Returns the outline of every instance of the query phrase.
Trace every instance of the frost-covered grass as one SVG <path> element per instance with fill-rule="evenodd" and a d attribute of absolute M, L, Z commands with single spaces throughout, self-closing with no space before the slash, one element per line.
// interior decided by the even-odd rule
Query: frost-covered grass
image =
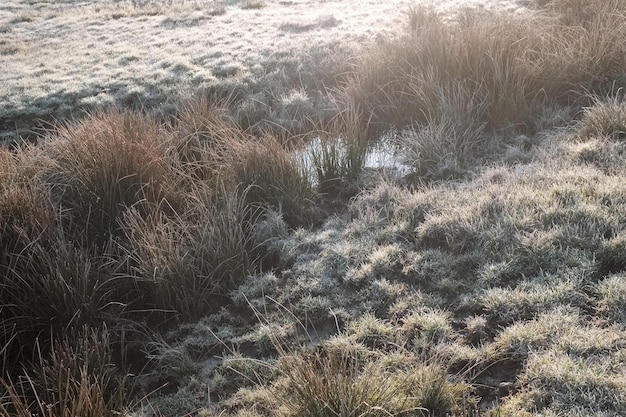
<path fill-rule="evenodd" d="M 305 89 L 301 111 L 310 110 L 303 116 L 314 116 L 330 105 L 324 97 L 324 90 L 335 85 L 334 76 L 346 72 L 345 60 L 383 33 L 395 32 L 405 26 L 404 12 L 413 2 L 409 0 L 378 1 L 334 0 L 253 1 L 235 0 L 162 0 L 122 1 L 106 0 L 97 2 L 8 0 L 0 5 L 0 100 L 0 131 L 4 138 L 14 139 L 17 134 L 28 136 L 29 130 L 40 125 L 40 120 L 81 116 L 85 111 L 104 106 L 143 107 L 169 116 L 179 99 L 204 89 L 214 89 L 226 95 L 236 94 L 241 119 L 255 125 L 262 119 L 290 127 L 293 122 L 285 119 L 294 108 L 291 97 Z M 488 5 L 503 7 L 502 2 L 492 1 Z M 504 1 L 511 8 L 516 2 Z M 442 7 L 452 2 L 439 2 Z"/>
<path fill-rule="evenodd" d="M 264 74 L 226 74 L 214 85 L 174 102 L 167 118 L 146 108 L 100 109 L 55 125 L 38 136 L 38 144 L 17 144 L 0 152 L 0 415 L 74 417 L 101 415 L 153 416 L 490 416 L 624 415 L 626 408 L 626 278 L 626 158 L 624 136 L 626 107 L 623 38 L 626 27 L 626 6 L 618 1 L 535 0 L 525 14 L 468 11 L 443 17 L 433 8 L 409 7 L 394 33 L 381 32 L 378 42 L 352 47 L 348 28 L 341 28 L 351 2 L 320 2 L 318 12 L 332 10 L 332 16 L 297 13 L 311 3 L 266 1 L 115 3 L 13 3 L 2 8 L 5 33 L 20 34 L 31 23 L 86 25 L 96 15 L 113 24 L 160 22 L 163 31 L 220 24 L 220 19 L 275 16 L 273 29 L 290 38 L 275 37 L 280 51 L 335 29 L 341 45 L 310 58 L 280 55 L 267 73 L 268 59 L 250 57 Z M 364 161 L 380 139 L 396 157 L 394 166 L 368 167 Z M 364 12 L 383 11 L 393 3 L 363 2 Z M 200 67 L 220 70 L 209 60 Z"/>
<path fill-rule="evenodd" d="M 76 1 L 42 2 L 11 0 L 0 5 L 0 25 L 3 37 L 0 43 L 0 63 L 3 69 L 0 79 L 0 127 L 8 137 L 10 131 L 32 128 L 36 118 L 79 116 L 84 110 L 105 106 L 143 106 L 167 113 L 177 99 L 200 89 L 215 88 L 221 90 L 253 90 L 258 104 L 269 114 L 270 101 L 279 101 L 296 91 L 316 73 L 311 69 L 300 70 L 296 66 L 314 59 L 318 73 L 326 73 L 323 61 L 329 50 L 340 49 L 347 53 L 375 34 L 375 28 L 396 28 L 403 24 L 400 8 L 408 6 L 409 1 L 373 2 L 265 1 L 262 7 L 250 7 L 251 2 L 241 1 L 202 0 L 173 2 L 164 0 L 80 2 Z"/>

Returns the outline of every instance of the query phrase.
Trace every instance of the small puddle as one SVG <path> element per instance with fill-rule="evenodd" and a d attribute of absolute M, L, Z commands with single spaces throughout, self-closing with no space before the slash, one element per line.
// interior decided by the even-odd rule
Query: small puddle
<path fill-rule="evenodd" d="M 391 134 L 385 134 L 373 145 L 368 149 L 364 159 L 363 169 L 381 171 L 390 171 L 400 176 L 405 176 L 411 172 L 411 167 L 403 162 L 397 148 L 391 139 Z M 322 145 L 324 146 L 320 137 L 316 137 L 310 141 L 307 145 L 295 152 L 296 157 L 302 162 L 307 173 L 309 173 L 315 185 L 317 185 L 317 177 L 314 160 L 314 155 L 319 155 L 323 153 Z M 345 142 L 339 138 L 332 146 L 335 146 L 333 156 L 339 159 L 346 159 L 348 150 Z"/>
<path fill-rule="evenodd" d="M 391 134 L 385 134 L 369 150 L 365 161 L 364 168 L 393 170 L 403 175 L 407 174 L 411 171 L 411 167 L 403 162 L 402 158 L 399 154 L 399 150 L 393 142 L 391 138 Z"/>

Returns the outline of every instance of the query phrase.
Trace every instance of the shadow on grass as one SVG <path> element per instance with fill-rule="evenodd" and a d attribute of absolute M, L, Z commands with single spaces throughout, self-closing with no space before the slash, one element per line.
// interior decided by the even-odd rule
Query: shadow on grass
<path fill-rule="evenodd" d="M 61 89 L 39 97 L 24 97 L 19 107 L 10 107 L 0 112 L 0 143 L 35 142 L 39 136 L 58 122 L 63 122 L 71 120 L 80 120 L 89 113 L 97 109 L 114 107 L 165 115 L 170 115 L 166 105 L 170 102 L 168 92 L 151 85 L 142 85 L 140 90 L 135 83 L 125 84 L 121 82 L 104 87 L 92 86 L 86 86 L 79 91 L 66 92 Z"/>

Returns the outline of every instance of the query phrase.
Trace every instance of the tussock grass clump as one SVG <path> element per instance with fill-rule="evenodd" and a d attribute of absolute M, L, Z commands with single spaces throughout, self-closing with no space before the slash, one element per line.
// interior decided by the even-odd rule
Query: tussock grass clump
<path fill-rule="evenodd" d="M 160 339 L 147 344 L 147 358 L 156 364 L 156 372 L 159 374 L 160 378 L 177 383 L 183 382 L 197 373 L 200 368 L 199 364 L 193 360 L 190 354 L 185 348 L 172 346 L 164 340 Z"/>
<path fill-rule="evenodd" d="M 273 366 L 273 361 L 264 362 L 256 360 L 253 358 L 244 357 L 240 352 L 234 352 L 224 356 L 222 363 L 220 367 L 226 381 L 232 384 L 231 389 L 238 389 L 245 386 L 252 386 L 265 384 L 276 377 L 276 370 Z M 213 379 L 218 380 L 219 378 Z"/>
<path fill-rule="evenodd" d="M 356 343 L 361 344 L 370 349 L 379 349 L 392 346 L 396 343 L 396 329 L 388 322 L 375 317 L 373 314 L 366 314 L 350 322 L 347 327 L 346 332 Z"/>
<path fill-rule="evenodd" d="M 620 91 L 617 96 L 611 96 L 604 98 L 595 97 L 593 105 L 584 109 L 582 120 L 582 126 L 580 132 L 580 137 L 607 137 L 614 140 L 623 140 L 626 136 L 626 104 Z"/>
<path fill-rule="evenodd" d="M 206 94 L 200 94 L 194 98 L 183 101 L 175 121 L 175 133 L 170 136 L 168 149 L 171 158 L 178 161 L 182 172 L 194 180 L 205 180 L 214 181 L 226 163 L 232 143 L 245 140 L 248 136 L 234 121 L 227 109 L 230 103 L 228 98 L 222 99 Z"/>
<path fill-rule="evenodd" d="M 626 402 L 623 394 L 626 389 L 626 381 L 622 378 L 606 374 L 604 366 L 608 363 L 595 363 L 580 357 L 575 357 L 559 352 L 550 352 L 540 355 L 533 355 L 530 359 L 521 381 L 522 384 L 528 383 L 531 387 L 538 386 L 543 394 L 532 401 L 530 408 L 539 407 L 550 410 L 573 410 L 590 414 L 601 412 L 608 414 L 620 415 L 626 412 Z"/>
<path fill-rule="evenodd" d="M 33 373 L 25 375 L 23 379 L 15 380 L 0 378 L 0 414 L 19 417 L 85 417 L 113 415 L 124 411 L 127 405 L 127 388 L 124 380 L 120 379 L 112 362 L 112 353 L 109 335 L 106 329 L 95 330 L 84 326 L 75 336 L 55 343 L 50 357 L 39 356 L 35 362 Z"/>
<path fill-rule="evenodd" d="M 425 178 L 431 177 L 436 178 L 452 178 L 461 176 L 466 170 L 475 165 L 475 159 L 482 151 L 485 141 L 482 132 L 483 126 L 468 126 L 461 130 L 454 123 L 443 122 L 438 124 L 429 123 L 422 127 L 418 127 L 405 130 L 396 141 L 402 150 L 402 157 L 413 169 L 416 174 Z"/>
<path fill-rule="evenodd" d="M 10 263 L 10 257 L 23 252 L 30 245 L 38 240 L 46 239 L 56 227 L 56 217 L 47 193 L 40 191 L 28 186 L 12 185 L 5 189 L 0 188 L 0 261 L 0 270 L 4 276 Z"/>
<path fill-rule="evenodd" d="M 3 342 L 2 355 L 12 361 L 3 361 L 1 378 L 18 382 L 23 366 L 28 371 L 27 363 L 37 356 L 48 361 L 63 339 L 68 346 L 79 338 L 74 331 L 85 326 L 100 328 L 106 323 L 114 333 L 119 330 L 128 298 L 129 282 L 117 278 L 123 262 L 118 258 L 119 254 L 110 239 L 103 242 L 97 249 L 75 239 L 64 226 L 65 206 L 59 206 L 59 188 L 48 183 L 51 171 L 57 168 L 55 159 L 42 147 L 26 146 L 10 151 L 0 150 L 0 318 L 0 338 Z"/>
<path fill-rule="evenodd" d="M 556 309 L 540 314 L 534 320 L 524 321 L 520 321 L 505 328 L 496 338 L 492 348 L 495 356 L 500 357 L 503 355 L 514 360 L 524 362 L 531 353 L 543 349 L 547 349 L 569 331 L 576 328 L 580 323 L 581 318 L 579 311 L 563 308 L 556 308 Z"/>
<path fill-rule="evenodd" d="M 388 360 L 385 356 L 372 360 L 363 360 L 344 351 L 327 351 L 323 350 L 281 356 L 277 365 L 286 380 L 280 384 L 279 398 L 289 416 L 350 416 L 354 415 L 371 416 L 396 416 L 405 415 L 428 416 L 461 415 L 467 411 L 472 412 L 472 403 L 469 394 L 469 386 L 461 382 L 455 383 L 450 382 L 445 368 L 440 364 L 414 364 L 405 368 Z"/>
<path fill-rule="evenodd" d="M 300 158 L 288 150 L 290 139 L 282 139 L 266 133 L 258 137 L 253 136 L 239 127 L 227 111 L 230 102 L 212 98 L 206 95 L 202 95 L 185 103 L 176 122 L 176 133 L 171 142 L 174 157 L 181 169 L 181 183 L 194 188 L 193 181 L 206 180 L 212 185 L 219 189 L 219 182 L 225 182 L 229 189 L 245 189 L 246 203 L 253 212 L 261 208 L 269 208 L 283 215 L 284 219 L 289 226 L 294 227 L 310 223 L 315 195 L 311 179 Z"/>
<path fill-rule="evenodd" d="M 0 272 L 9 264 L 9 256 L 19 253 L 35 240 L 42 239 L 56 228 L 57 215 L 53 207 L 49 190 L 41 186 L 40 181 L 44 169 L 48 167 L 51 161 L 47 157 L 42 157 L 34 147 L 29 147 L 16 152 L 0 148 Z"/>
<path fill-rule="evenodd" d="M 276 121 L 272 121 L 284 129 L 288 132 L 305 134 L 313 127 L 311 121 L 318 117 L 323 117 L 323 113 L 317 108 L 315 103 L 316 97 L 308 92 L 302 87 L 289 91 L 271 101 L 276 101 L 275 107 L 268 117 Z M 271 125 L 267 127 L 271 128 Z"/>
<path fill-rule="evenodd" d="M 487 180 L 482 186 L 466 188 L 462 185 L 450 189 L 450 197 L 457 200 L 453 205 L 438 204 L 415 230 L 418 241 L 423 247 L 438 248 L 457 254 L 470 253 L 479 247 L 481 253 L 496 262 L 506 261 L 521 266 L 537 265 L 533 273 L 529 270 L 519 271 L 523 275 L 534 274 L 540 271 L 555 271 L 550 263 L 556 261 L 559 257 L 551 248 L 573 260 L 577 255 L 589 256 L 587 250 L 600 251 L 606 243 L 621 231 L 624 224 L 617 208 L 624 192 L 617 178 L 602 173 L 590 167 L 569 170 L 535 166 L 534 172 L 520 166 L 520 171 L 513 170 L 504 178 L 497 175 L 490 180 L 490 174 L 484 174 L 483 179 Z M 574 182 L 578 183 L 576 187 L 570 186 Z"/>
<path fill-rule="evenodd" d="M 622 4 L 617 0 L 607 0 L 609 1 L 593 0 L 588 1 L 580 0 L 533 0 L 535 6 L 557 13 L 561 22 L 566 25 L 571 26 L 579 25 L 583 26 L 592 22 L 603 13 L 609 10 L 614 10 Z"/>
<path fill-rule="evenodd" d="M 451 317 L 448 312 L 441 310 L 424 309 L 426 311 L 418 312 L 414 312 L 407 315 L 402 319 L 402 338 L 408 346 L 412 346 L 415 349 L 427 350 L 439 344 L 448 342 L 454 338 L 454 332 L 451 325 Z"/>
<path fill-rule="evenodd" d="M 196 319 L 219 306 L 221 297 L 242 282 L 253 266 L 253 243 L 247 229 L 250 217 L 245 202 L 245 192 L 217 195 L 213 195 L 211 190 L 206 191 L 198 190 L 190 210 L 182 215 L 170 217 L 164 215 L 146 219 L 136 209 L 127 213 L 125 220 L 133 280 L 137 282 L 146 304 L 151 307 L 180 313 L 185 320 Z"/>
<path fill-rule="evenodd" d="M 107 256 L 107 252 L 95 254 L 85 247 L 75 246 L 60 234 L 53 235 L 33 240 L 18 253 L 11 253 L 3 269 L 0 291 L 0 307 L 3 317 L 0 333 L 0 340 L 4 341 L 14 360 L 19 361 L 32 355 L 33 344 L 38 340 L 42 350 L 47 351 L 50 347 L 51 338 L 61 337 L 69 330 L 87 325 L 97 327 L 107 322 L 114 328 L 120 324 L 120 318 L 125 309 L 124 301 L 131 286 L 116 278 L 117 262 Z"/>
<path fill-rule="evenodd" d="M 313 187 L 313 182 L 302 161 L 295 155 L 287 151 L 275 137 L 267 136 L 256 140 L 252 138 L 232 145 L 232 159 L 227 175 L 234 184 L 247 190 L 245 194 L 247 204 L 253 208 L 270 208 L 281 214 L 286 224 L 293 228 L 311 223 L 316 193 Z"/>
<path fill-rule="evenodd" d="M 318 187 L 320 193 L 333 195 L 342 194 L 354 194 L 358 178 L 364 167 L 367 155 L 371 145 L 369 127 L 362 119 L 362 112 L 359 106 L 353 103 L 348 103 L 346 109 L 341 112 L 327 124 L 319 129 L 309 149 L 310 159 L 316 174 Z"/>
<path fill-rule="evenodd" d="M 437 198 L 426 189 L 421 193 L 410 193 L 405 189 L 390 181 L 381 181 L 377 186 L 361 193 L 352 201 L 349 210 L 352 221 L 348 233 L 351 237 L 373 234 L 376 241 L 393 241 L 399 239 L 412 239 L 413 229 L 423 222 L 426 214 L 436 206 Z"/>
<path fill-rule="evenodd" d="M 516 288 L 510 289 L 498 287 L 485 291 L 480 300 L 487 315 L 491 317 L 495 322 L 506 323 L 512 323 L 518 320 L 564 305 L 569 305 L 575 307 L 584 308 L 588 299 L 582 288 L 582 280 L 578 277 L 579 271 L 573 271 L 568 278 L 567 271 L 563 271 L 563 276 L 553 275 L 535 277 L 532 282 L 522 282 Z"/>
<path fill-rule="evenodd" d="M 597 291 L 599 296 L 598 305 L 599 312 L 609 317 L 609 319 L 618 323 L 626 323 L 626 311 L 624 307 L 626 304 L 626 283 L 623 274 L 609 276 L 609 277 L 598 283 Z"/>
<path fill-rule="evenodd" d="M 460 117 L 467 118 L 469 110 L 476 118 L 476 122 L 499 126 L 505 123 L 520 123 L 520 117 L 529 114 L 532 98 L 529 94 L 529 83 L 533 74 L 532 66 L 525 63 L 527 56 L 541 40 L 540 34 L 534 28 L 541 24 L 534 18 L 504 15 L 492 16 L 469 12 L 457 23 L 448 24 L 433 11 L 423 7 L 411 9 L 409 16 L 410 25 L 407 33 L 376 48 L 357 71 L 346 92 L 350 97 L 359 98 L 366 106 L 366 110 L 372 114 L 375 122 L 388 123 L 401 127 L 412 123 L 429 121 L 440 122 L 454 111 L 461 111 Z M 534 26 L 532 31 L 527 27 L 531 20 Z"/>
<path fill-rule="evenodd" d="M 146 215 L 158 208 L 174 205 L 171 170 L 166 161 L 161 129 L 157 123 L 142 115 L 113 110 L 94 113 L 75 125 L 65 124 L 57 129 L 46 145 L 56 163 L 47 180 L 57 189 L 55 194 L 60 197 L 60 203 L 69 211 L 66 215 L 70 229 L 80 234 L 89 241 L 99 244 L 106 243 L 110 236 L 122 236 L 119 223 L 125 211 L 132 207 Z"/>
<path fill-rule="evenodd" d="M 358 268 L 350 269 L 345 277 L 346 282 L 349 282 L 351 285 L 358 286 L 368 282 L 374 278 L 397 279 L 400 274 L 402 267 L 402 262 L 405 256 L 401 246 L 397 245 L 381 245 L 375 250 L 371 252 L 367 258 Z"/>

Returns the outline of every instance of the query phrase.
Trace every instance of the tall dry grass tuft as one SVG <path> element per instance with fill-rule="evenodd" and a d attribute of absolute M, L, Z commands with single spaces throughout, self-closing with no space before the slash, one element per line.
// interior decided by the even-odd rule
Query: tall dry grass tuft
<path fill-rule="evenodd" d="M 123 309 L 122 304 L 115 304 L 114 290 L 120 282 L 113 283 L 115 267 L 106 254 L 106 248 L 97 253 L 69 239 L 62 227 L 60 210 L 55 205 L 51 189 L 41 181 L 44 175 L 34 171 L 49 169 L 53 162 L 31 148 L 0 152 L 0 317 L 0 338 L 4 345 L 2 351 L 13 360 L 4 366 L 14 368 L 32 357 L 34 342 L 38 340 L 42 350 L 50 349 L 53 335 L 64 335 L 67 330 L 87 324 L 99 326 L 106 321 L 113 324 Z"/>
<path fill-rule="evenodd" d="M 48 239 L 52 230 L 57 226 L 53 208 L 48 195 L 31 187 L 13 185 L 4 189 L 0 188 L 0 275 L 6 275 L 11 263 L 10 259 L 27 250 L 29 246 L 38 241 Z"/>
<path fill-rule="evenodd" d="M 446 367 L 439 363 L 426 364 L 413 362 L 411 366 L 403 363 L 406 358 L 396 364 L 392 353 L 375 355 L 371 358 L 361 357 L 353 352 L 329 350 L 320 348 L 313 352 L 282 352 L 277 364 L 278 369 L 285 379 L 275 384 L 278 389 L 277 398 L 286 411 L 286 416 L 330 417 L 366 416 L 370 417 L 385 416 L 424 416 L 472 415 L 474 404 L 469 394 L 470 386 L 462 382 L 451 382 Z"/>
<path fill-rule="evenodd" d="M 314 200 L 316 195 L 310 175 L 301 159 L 297 155 L 288 151 L 274 136 L 266 135 L 258 140 L 253 138 L 243 141 L 233 142 L 231 152 L 231 161 L 229 168 L 226 172 L 226 177 L 236 186 L 246 188 L 246 203 L 251 210 L 269 208 L 281 214 L 287 225 L 293 228 L 311 224 L 314 208 Z"/>
<path fill-rule="evenodd" d="M 553 3 L 544 11 L 514 15 L 468 11 L 452 22 L 446 21 L 430 9 L 422 7 L 411 8 L 407 33 L 375 47 L 359 66 L 345 88 L 345 93 L 354 100 L 361 103 L 374 122 L 402 127 L 414 123 L 440 121 L 449 115 L 440 112 L 441 102 L 460 94 L 469 102 L 463 108 L 478 107 L 473 116 L 474 122 L 495 130 L 512 128 L 533 133 L 534 115 L 547 103 L 570 101 L 579 97 L 591 88 L 601 88 L 622 75 L 626 58 L 621 44 L 626 30 L 626 6 L 621 2 L 612 0 L 607 2 L 594 1 L 584 6 L 585 13 L 573 7 L 574 13 L 582 13 L 572 25 L 561 23 L 563 8 Z"/>
<path fill-rule="evenodd" d="M 50 199 L 50 193 L 34 179 L 42 174 L 36 168 L 42 168 L 45 164 L 39 167 L 31 148 L 15 152 L 4 149 L 0 149 L 0 274 L 4 275 L 6 267 L 9 263 L 8 257 L 22 251 L 32 242 L 40 238 L 55 227 L 55 214 Z"/>
<path fill-rule="evenodd" d="M 356 183 L 360 174 L 364 167 L 370 146 L 370 140 L 371 132 L 369 128 L 369 120 L 365 120 L 360 106 L 349 100 L 343 110 L 328 123 L 321 126 L 315 132 L 316 136 L 309 148 L 309 155 L 312 166 L 315 171 L 319 191 L 324 194 L 354 194 L 357 188 Z"/>
<path fill-rule="evenodd" d="M 212 97 L 208 95 L 199 95 L 196 97 L 183 101 L 175 123 L 175 133 L 171 135 L 168 151 L 178 161 L 184 173 L 194 180 L 214 180 L 217 175 L 227 162 L 231 143 L 247 139 L 245 132 L 237 126 L 228 111 L 231 101 Z"/>
<path fill-rule="evenodd" d="M 395 415 L 404 411 L 414 411 L 407 396 L 402 394 L 400 381 L 384 368 L 381 363 L 366 365 L 347 353 L 339 353 L 335 356 L 329 353 L 316 353 L 304 353 L 294 356 L 283 355 L 279 362 L 279 367 L 287 377 L 288 383 L 284 393 L 284 403 L 290 411 L 288 415 L 312 417 L 349 416 L 384 416 Z"/>
<path fill-rule="evenodd" d="M 0 414 L 7 416 L 26 417 L 90 417 L 116 415 L 124 411 L 128 401 L 124 378 L 120 378 L 112 361 L 109 333 L 105 329 L 97 330 L 84 327 L 75 338 L 66 338 L 60 342 L 56 342 L 49 357 L 40 355 L 36 360 L 31 374 L 26 373 L 18 380 L 0 378 Z"/>
<path fill-rule="evenodd" d="M 223 181 L 229 189 L 246 189 L 246 203 L 250 209 L 249 214 L 262 207 L 270 207 L 283 215 L 285 221 L 292 227 L 309 224 L 315 195 L 311 180 L 299 157 L 290 152 L 283 146 L 283 142 L 289 142 L 292 138 L 279 138 L 267 133 L 256 137 L 241 129 L 232 118 L 228 111 L 229 101 L 205 95 L 201 95 L 184 103 L 176 124 L 176 130 L 169 148 L 171 153 L 179 163 L 182 182 L 193 189 L 193 181 L 205 180 L 217 189 Z"/>
<path fill-rule="evenodd" d="M 617 94 L 603 98 L 597 96 L 593 98 L 593 105 L 584 109 L 581 123 L 582 125 L 579 133 L 581 137 L 588 137 L 605 136 L 612 139 L 623 140 L 626 136 L 626 104 L 623 91 L 618 91 Z"/>
<path fill-rule="evenodd" d="M 124 224 L 127 235 L 128 253 L 132 273 L 131 277 L 135 280 L 146 307 L 176 312 L 185 320 L 196 319 L 220 307 L 224 296 L 246 277 L 253 265 L 253 245 L 248 231 L 249 210 L 246 206 L 245 192 L 228 192 L 224 189 L 216 196 L 214 190 L 199 189 L 189 198 L 194 201 L 188 203 L 189 211 L 171 216 L 146 217 L 136 210 L 131 210 L 125 214 Z"/>
<path fill-rule="evenodd" d="M 443 118 L 438 111 L 442 99 L 458 93 L 458 88 L 463 88 L 465 97 L 481 104 L 478 122 L 489 122 L 499 127 L 513 115 L 517 119 L 527 106 L 526 86 L 531 68 L 518 64 L 530 48 L 529 43 L 538 42 L 539 36 L 527 30 L 528 22 L 508 16 L 477 16 L 469 14 L 460 22 L 451 25 L 427 7 L 412 8 L 409 14 L 409 28 L 405 34 L 376 47 L 355 72 L 353 79 L 346 85 L 345 93 L 355 101 L 363 103 L 375 123 L 402 127 L 415 122 L 424 122 Z"/>
<path fill-rule="evenodd" d="M 123 235 L 119 223 L 124 212 L 131 207 L 147 215 L 160 207 L 170 207 L 175 205 L 175 193 L 173 189 L 172 172 L 165 155 L 163 133 L 159 125 L 148 117 L 133 113 L 112 110 L 107 112 L 96 112 L 75 125 L 66 124 L 59 127 L 45 144 L 56 164 L 49 174 L 48 180 L 59 199 L 59 203 L 67 211 L 68 229 L 93 243 L 104 244 L 111 238 Z"/>
<path fill-rule="evenodd" d="M 569 26 L 584 25 L 608 10 L 623 10 L 623 3 L 619 0 L 534 0 L 535 7 L 546 9 L 556 14 L 560 22 Z"/>
<path fill-rule="evenodd" d="M 626 82 L 624 78 L 624 65 L 626 58 L 621 41 L 626 35 L 626 4 L 617 0 L 610 0 L 603 2 L 594 0 L 584 5 L 572 7 L 566 5 L 567 1 L 557 1 L 550 3 L 550 9 L 557 13 L 558 23 L 549 27 L 550 42 L 545 43 L 541 64 L 545 84 L 545 88 L 549 95 L 568 98 L 572 100 L 588 93 L 603 94 L 616 87 L 624 87 Z"/>
<path fill-rule="evenodd" d="M 449 179 L 462 176 L 464 172 L 472 166 L 472 162 L 484 151 L 487 142 L 483 136 L 483 126 L 471 125 L 464 128 L 446 121 L 439 123 L 431 123 L 406 130 L 396 138 L 395 143 L 404 150 L 402 156 L 406 162 L 414 171 L 418 175 L 425 178 L 440 178 Z"/>
<path fill-rule="evenodd" d="M 0 283 L 0 309 L 3 319 L 0 325 L 0 340 L 10 341 L 5 347 L 16 364 L 31 357 L 36 340 L 45 351 L 51 347 L 52 338 L 62 336 L 72 329 L 86 325 L 98 327 L 107 322 L 114 328 L 119 324 L 125 307 L 124 303 L 128 288 L 123 281 L 117 280 L 116 263 L 104 253 L 95 254 L 85 247 L 76 246 L 58 231 L 42 235 L 30 241 L 21 251 L 10 253 L 6 258 Z"/>

